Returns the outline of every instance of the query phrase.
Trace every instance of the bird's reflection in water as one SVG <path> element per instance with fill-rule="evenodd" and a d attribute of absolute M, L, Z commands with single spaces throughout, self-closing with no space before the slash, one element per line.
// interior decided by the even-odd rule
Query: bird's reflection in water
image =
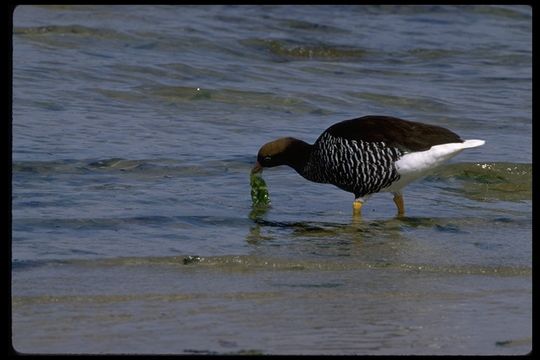
<path fill-rule="evenodd" d="M 254 225 L 250 227 L 250 230 L 245 240 L 250 244 L 256 244 L 264 240 L 268 240 L 272 238 L 261 234 L 261 228 L 265 225 L 260 224 L 265 222 L 264 217 L 269 209 L 269 205 L 260 205 L 258 206 L 253 206 L 249 214 L 249 218 L 253 221 Z"/>
<path fill-rule="evenodd" d="M 253 207 L 248 217 L 254 222 L 245 240 L 252 245 L 259 245 L 269 240 L 278 240 L 285 238 L 307 240 L 313 246 L 327 248 L 334 246 L 342 249 L 346 247 L 353 252 L 358 252 L 366 240 L 372 244 L 384 242 L 394 243 L 403 237 L 403 227 L 409 221 L 404 217 L 399 217 L 382 220 L 369 220 L 353 215 L 348 223 L 325 222 L 315 221 L 274 221 L 267 218 L 270 207 Z"/>

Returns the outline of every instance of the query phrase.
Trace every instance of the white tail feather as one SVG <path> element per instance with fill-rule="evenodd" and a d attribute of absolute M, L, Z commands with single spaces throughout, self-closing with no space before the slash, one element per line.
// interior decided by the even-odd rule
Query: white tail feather
<path fill-rule="evenodd" d="M 429 150 L 408 153 L 403 155 L 395 164 L 397 170 L 400 175 L 400 179 L 382 191 L 399 191 L 410 182 L 431 172 L 435 168 L 459 153 L 464 149 L 471 148 L 483 145 L 486 141 L 474 139 L 472 140 L 466 140 L 462 143 L 449 143 L 432 146 Z"/>
<path fill-rule="evenodd" d="M 485 142 L 484 140 L 472 139 L 470 140 L 465 140 L 462 144 L 462 148 L 471 148 L 481 146 L 485 144 Z"/>

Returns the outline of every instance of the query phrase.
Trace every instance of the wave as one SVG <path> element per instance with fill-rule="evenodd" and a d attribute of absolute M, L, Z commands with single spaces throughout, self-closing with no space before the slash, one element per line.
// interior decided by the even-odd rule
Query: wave
<path fill-rule="evenodd" d="M 362 269 L 387 269 L 399 271 L 421 273 L 437 273 L 453 275 L 481 275 L 504 276 L 529 276 L 533 273 L 529 266 L 508 266 L 502 265 L 498 266 L 480 265 L 446 265 L 415 263 L 407 263 L 382 261 L 360 261 L 353 259 L 346 261 L 342 258 L 334 261 L 327 258 L 323 261 L 315 259 L 280 258 L 267 256 L 245 255 L 227 255 L 209 256 L 181 255 L 179 256 L 145 257 L 117 257 L 111 258 L 40 261 L 20 261 L 14 262 L 16 268 L 23 269 L 29 267 L 59 265 L 63 266 L 122 267 L 159 266 L 186 268 L 196 266 L 218 271 L 263 271 L 267 270 L 276 271 L 342 271 Z"/>
<path fill-rule="evenodd" d="M 46 175 L 65 174 L 81 174 L 98 172 L 131 174 L 166 177 L 214 177 L 227 176 L 238 173 L 245 173 L 247 180 L 253 159 L 250 155 L 240 155 L 236 157 L 220 160 L 209 160 L 198 163 L 172 159 L 146 159 L 134 160 L 118 158 L 83 160 L 33 161 L 15 161 L 12 166 L 13 176 L 22 175 L 26 173 Z M 489 201 L 496 200 L 509 201 L 532 200 L 532 164 L 528 163 L 494 162 L 482 163 L 463 162 L 444 165 L 424 180 L 430 182 L 442 182 L 445 188 L 450 188 L 468 198 L 479 201 Z"/>
<path fill-rule="evenodd" d="M 283 40 L 271 39 L 273 40 L 265 39 L 254 38 L 239 41 L 244 45 L 257 52 L 272 56 L 276 60 L 286 61 L 295 60 L 313 59 L 320 60 L 331 60 L 333 61 L 342 59 L 345 60 L 358 59 L 366 56 L 367 50 L 356 47 L 329 44 L 323 43 L 312 44 L 308 43 L 300 43 Z"/>
<path fill-rule="evenodd" d="M 186 176 L 190 177 L 220 175 L 237 169 L 248 169 L 253 160 L 251 156 L 240 156 L 237 158 L 233 158 L 222 160 L 210 160 L 200 163 L 193 163 L 180 160 L 170 159 L 142 159 L 134 160 L 119 158 L 94 159 L 84 160 L 29 161 L 19 161 L 13 162 L 12 169 L 14 175 L 29 173 L 42 175 L 100 173 L 116 173 L 121 172 L 127 174 L 134 173 L 144 175 L 177 176 Z"/>
<path fill-rule="evenodd" d="M 459 181 L 461 185 L 461 192 L 467 197 L 476 200 L 482 200 L 486 201 L 495 200 L 511 201 L 528 200 L 532 200 L 532 164 L 526 163 L 492 162 L 488 163 L 463 163 L 449 164 L 439 169 L 432 175 L 428 179 L 432 180 Z"/>

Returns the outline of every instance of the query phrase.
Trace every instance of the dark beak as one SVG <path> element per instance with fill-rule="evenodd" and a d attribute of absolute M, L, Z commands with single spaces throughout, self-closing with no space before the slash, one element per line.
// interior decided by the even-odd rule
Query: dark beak
<path fill-rule="evenodd" d="M 254 167 L 252 168 L 251 173 L 251 174 L 255 174 L 261 172 L 262 172 L 263 168 L 263 166 L 257 161 Z"/>

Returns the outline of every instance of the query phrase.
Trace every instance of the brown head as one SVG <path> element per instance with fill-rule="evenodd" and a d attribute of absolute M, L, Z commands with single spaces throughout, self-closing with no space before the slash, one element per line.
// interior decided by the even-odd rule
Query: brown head
<path fill-rule="evenodd" d="M 265 167 L 273 167 L 281 165 L 287 165 L 293 167 L 296 171 L 302 175 L 303 168 L 309 157 L 312 145 L 308 144 L 303 141 L 290 137 L 285 137 L 267 143 L 260 148 L 257 157 L 257 161 L 251 172 L 253 173 L 260 172 Z"/>

